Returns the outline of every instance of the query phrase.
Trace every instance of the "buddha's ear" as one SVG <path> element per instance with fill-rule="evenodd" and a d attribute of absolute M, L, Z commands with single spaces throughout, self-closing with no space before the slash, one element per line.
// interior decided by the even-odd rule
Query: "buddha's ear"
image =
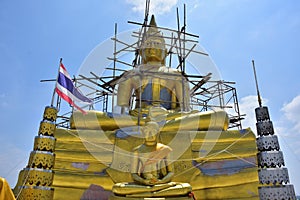
<path fill-rule="evenodd" d="M 141 48 L 136 51 L 138 51 L 138 55 L 141 56 L 142 60 L 142 63 L 146 63 L 145 62 L 143 55 L 143 49 Z"/>

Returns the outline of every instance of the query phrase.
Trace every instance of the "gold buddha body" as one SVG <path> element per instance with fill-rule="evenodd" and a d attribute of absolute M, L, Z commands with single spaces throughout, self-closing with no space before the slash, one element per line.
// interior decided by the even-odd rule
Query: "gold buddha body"
<path fill-rule="evenodd" d="M 140 45 L 139 53 L 142 59 L 141 64 L 126 72 L 122 75 L 117 84 L 117 104 L 121 109 L 121 114 L 125 114 L 127 109 L 131 118 L 126 115 L 112 117 L 106 113 L 98 111 L 89 111 L 86 116 L 79 112 L 74 112 L 71 118 L 70 126 L 73 128 L 94 129 L 100 128 L 103 130 L 115 130 L 119 128 L 129 127 L 137 125 L 142 125 L 151 118 L 149 112 L 153 107 L 159 112 L 155 115 L 166 116 L 166 122 L 162 130 L 165 131 L 189 130 L 226 130 L 228 126 L 228 117 L 226 112 L 222 110 L 203 112 L 201 113 L 195 109 L 191 111 L 190 104 L 190 95 L 189 82 L 182 72 L 176 69 L 164 65 L 166 60 L 167 52 L 164 38 L 157 28 L 154 16 L 152 16 L 149 27 Z"/>
<path fill-rule="evenodd" d="M 146 34 L 145 39 L 142 43 L 139 53 L 142 58 L 142 64 L 132 70 L 122 78 L 119 84 L 118 93 L 117 104 L 123 108 L 128 107 L 133 93 L 135 94 L 136 99 L 135 108 L 141 108 L 145 110 L 143 114 L 147 112 L 148 108 L 152 106 L 162 107 L 168 110 L 172 110 L 189 111 L 189 87 L 188 82 L 185 77 L 183 77 L 180 71 L 165 66 L 165 59 L 167 55 L 167 51 L 165 46 L 165 42 L 162 36 L 156 26 L 154 16 L 152 16 L 149 29 Z"/>
<path fill-rule="evenodd" d="M 148 122 L 142 129 L 142 133 L 145 140 L 143 144 L 137 147 L 133 150 L 132 159 L 132 170 L 131 174 L 134 181 L 134 183 L 118 183 L 113 186 L 112 190 L 115 196 L 134 197 L 174 197 L 187 196 L 191 191 L 191 186 L 187 183 L 180 183 L 170 182 L 174 174 L 173 171 L 173 166 L 170 159 L 170 152 L 173 150 L 168 146 L 157 142 L 157 135 L 159 131 L 159 125 L 155 122 Z"/>

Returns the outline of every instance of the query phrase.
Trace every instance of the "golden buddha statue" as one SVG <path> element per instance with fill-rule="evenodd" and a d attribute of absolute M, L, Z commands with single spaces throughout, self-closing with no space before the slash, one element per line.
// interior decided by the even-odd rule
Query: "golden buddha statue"
<path fill-rule="evenodd" d="M 164 65 L 167 54 L 167 50 L 165 46 L 165 40 L 157 28 L 154 16 L 152 16 L 149 27 L 146 33 L 139 49 L 139 54 L 142 59 L 142 63 L 138 66 L 124 75 L 119 82 L 117 98 L 117 105 L 123 108 L 128 108 L 133 92 L 135 95 L 135 109 L 130 112 L 131 115 L 137 115 L 136 111 L 146 115 L 149 107 L 153 106 L 158 107 L 162 107 L 168 110 L 189 111 L 189 104 L 190 100 L 189 93 L 189 87 L 188 80 L 184 77 L 180 71 L 166 66 Z"/>
<path fill-rule="evenodd" d="M 165 116 L 165 124 L 161 131 L 196 130 L 227 130 L 229 122 L 227 113 L 223 110 L 216 110 L 204 112 L 200 112 L 196 110 L 191 111 L 190 104 L 190 95 L 189 82 L 182 72 L 176 69 L 164 66 L 167 53 L 164 39 L 157 27 L 154 16 L 152 16 L 149 27 L 142 40 L 139 49 L 139 54 L 142 59 L 141 64 L 126 72 L 122 75 L 117 84 L 117 106 L 121 107 L 121 115 L 111 115 L 113 114 L 93 110 L 84 115 L 79 112 L 74 112 L 70 121 L 70 127 L 80 129 L 100 129 L 106 131 L 114 130 L 125 127 L 142 126 L 148 121 L 153 120 L 149 114 L 152 107 L 155 108 L 156 116 Z M 128 109 L 129 115 L 126 115 L 126 109 Z"/>
<path fill-rule="evenodd" d="M 112 191 L 115 197 L 116 196 L 131 197 L 175 197 L 188 196 L 192 189 L 189 183 L 180 183 L 170 182 L 174 174 L 173 171 L 173 165 L 170 161 L 170 152 L 173 150 L 168 146 L 157 142 L 157 135 L 159 132 L 159 125 L 155 122 L 147 122 L 145 126 L 142 129 L 142 133 L 145 140 L 143 144 L 137 147 L 133 150 L 132 159 L 132 170 L 131 174 L 134 181 L 133 183 L 118 183 L 113 186 Z M 115 199 L 112 196 L 111 199 Z"/>

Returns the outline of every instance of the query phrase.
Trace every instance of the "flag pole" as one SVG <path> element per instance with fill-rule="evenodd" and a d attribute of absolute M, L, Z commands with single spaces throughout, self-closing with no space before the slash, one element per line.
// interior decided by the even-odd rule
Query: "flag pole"
<path fill-rule="evenodd" d="M 54 88 L 52 97 L 51 102 L 51 107 L 53 107 L 55 94 L 56 94 L 56 87 L 57 81 L 59 76 L 60 66 L 62 62 L 62 58 L 60 58 L 59 67 L 58 66 L 58 71 L 55 83 L 55 87 Z"/>

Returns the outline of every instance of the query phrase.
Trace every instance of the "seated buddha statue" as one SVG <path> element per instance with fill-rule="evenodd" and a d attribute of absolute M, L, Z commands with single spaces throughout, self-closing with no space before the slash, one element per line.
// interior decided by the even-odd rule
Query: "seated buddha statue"
<path fill-rule="evenodd" d="M 117 105 L 120 109 L 122 113 L 109 113 L 93 110 L 89 111 L 84 115 L 78 111 L 73 113 L 70 122 L 70 127 L 80 129 L 101 129 L 105 131 L 115 130 L 121 128 L 135 126 L 142 126 L 151 119 L 149 112 L 153 107 L 156 112 L 156 116 L 166 116 L 166 122 L 161 131 L 194 130 L 226 130 L 228 127 L 228 118 L 227 114 L 224 110 L 201 112 L 197 110 L 191 110 L 190 105 L 190 95 L 189 82 L 182 72 L 176 69 L 164 66 L 167 54 L 165 41 L 162 35 L 159 31 L 156 24 L 154 16 L 152 16 L 149 26 L 142 40 L 139 49 L 139 54 L 142 60 L 140 65 L 136 66 L 131 70 L 124 72 L 117 83 Z M 126 110 L 128 110 L 128 116 Z"/>
<path fill-rule="evenodd" d="M 142 129 L 142 134 L 144 138 L 144 143 L 134 149 L 133 149 L 131 166 L 132 170 L 131 174 L 134 182 L 130 183 L 118 183 L 113 186 L 112 191 L 114 194 L 114 196 L 133 197 L 175 197 L 188 196 L 191 191 L 191 187 L 189 183 L 184 183 L 170 182 L 174 174 L 173 171 L 173 166 L 170 160 L 170 153 L 172 150 L 169 146 L 162 144 L 157 141 L 157 135 L 159 132 L 159 125 L 155 122 L 149 121 Z"/>
<path fill-rule="evenodd" d="M 182 75 L 181 71 L 165 66 L 165 61 L 167 54 L 167 50 L 165 46 L 165 40 L 157 28 L 154 16 L 152 16 L 149 27 L 145 35 L 145 39 L 143 40 L 139 49 L 139 54 L 142 59 L 141 64 L 123 75 L 119 82 L 117 98 L 117 105 L 123 108 L 129 108 L 133 93 L 135 97 L 135 109 L 131 110 L 130 115 L 136 115 L 138 111 L 145 115 L 148 111 L 148 108 L 152 106 L 164 108 L 168 110 L 189 111 L 189 103 L 190 101 L 188 80 Z"/>

